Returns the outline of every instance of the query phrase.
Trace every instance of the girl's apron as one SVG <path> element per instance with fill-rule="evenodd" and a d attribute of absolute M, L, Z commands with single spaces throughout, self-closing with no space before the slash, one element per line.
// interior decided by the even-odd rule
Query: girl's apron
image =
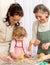
<path fill-rule="evenodd" d="M 23 54 L 23 56 L 25 52 L 23 46 L 23 41 L 21 40 L 22 41 L 18 40 L 14 42 L 16 43 L 14 49 L 14 53 L 15 52 L 17 57 L 21 55 L 19 54 Z M 17 46 L 17 43 L 18 42 L 22 43 L 21 44 L 21 46 Z"/>
<path fill-rule="evenodd" d="M 45 43 L 45 44 L 49 42 L 50 42 L 50 30 L 43 32 L 38 32 L 37 30 L 37 40 L 38 38 L 41 42 L 38 47 L 38 54 L 41 53 L 50 54 L 50 48 L 49 46 L 48 50 L 43 50 L 42 48 L 42 44 Z"/>

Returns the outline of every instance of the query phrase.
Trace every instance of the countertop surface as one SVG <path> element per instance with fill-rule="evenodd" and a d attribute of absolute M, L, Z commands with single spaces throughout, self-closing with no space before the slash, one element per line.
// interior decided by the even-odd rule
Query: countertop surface
<path fill-rule="evenodd" d="M 37 59 L 31 58 L 26 58 L 22 60 L 15 61 L 11 63 L 4 62 L 0 60 L 0 65 L 39 65 L 39 62 L 38 64 Z"/>

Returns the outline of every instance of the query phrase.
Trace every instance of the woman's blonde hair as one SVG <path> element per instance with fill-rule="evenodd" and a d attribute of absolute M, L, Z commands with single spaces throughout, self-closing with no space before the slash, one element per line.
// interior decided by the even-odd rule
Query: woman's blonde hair
<path fill-rule="evenodd" d="M 22 37 L 26 37 L 27 36 L 27 32 L 26 32 L 25 28 L 24 28 L 20 26 L 16 26 L 18 27 L 14 27 L 13 33 L 12 36 L 13 40 L 14 39 L 16 35 L 18 38 Z"/>

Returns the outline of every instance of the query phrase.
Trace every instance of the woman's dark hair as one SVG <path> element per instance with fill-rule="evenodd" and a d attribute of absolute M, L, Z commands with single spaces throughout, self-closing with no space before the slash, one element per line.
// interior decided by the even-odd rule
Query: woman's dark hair
<path fill-rule="evenodd" d="M 11 4 L 8 10 L 6 15 L 5 22 L 8 22 L 10 26 L 9 18 L 9 14 L 11 16 L 18 15 L 22 17 L 23 17 L 24 13 L 23 12 L 22 6 L 21 8 L 20 4 L 17 3 Z"/>
<path fill-rule="evenodd" d="M 20 26 L 20 23 L 18 21 L 16 24 L 15 22 L 15 27 L 18 26 Z"/>
<path fill-rule="evenodd" d="M 40 4 L 38 5 L 34 8 L 33 13 L 36 13 L 40 11 L 44 12 L 48 12 L 48 16 L 49 15 L 49 11 L 47 7 L 43 4 Z"/>

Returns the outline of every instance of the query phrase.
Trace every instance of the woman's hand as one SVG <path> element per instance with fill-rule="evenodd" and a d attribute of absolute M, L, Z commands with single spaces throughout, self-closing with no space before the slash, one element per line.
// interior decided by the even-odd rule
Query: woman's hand
<path fill-rule="evenodd" d="M 9 63 L 13 62 L 13 59 L 11 57 L 7 56 L 8 57 L 4 56 L 3 55 L 2 60 Z"/>
<path fill-rule="evenodd" d="M 32 46 L 32 45 L 37 46 L 40 44 L 40 40 L 36 39 L 37 40 L 32 40 L 29 42 L 28 51 L 30 51 Z"/>
<path fill-rule="evenodd" d="M 50 45 L 50 43 L 48 43 L 44 44 L 46 43 L 42 44 L 42 49 L 44 50 L 48 50 L 48 49 Z"/>
<path fill-rule="evenodd" d="M 45 60 L 50 59 L 50 54 L 46 55 L 45 55 L 41 57 L 36 61 L 41 62 Z"/>
<path fill-rule="evenodd" d="M 50 44 L 50 43 L 46 43 L 47 49 L 49 48 Z"/>
<path fill-rule="evenodd" d="M 38 46 L 39 45 L 41 41 L 37 39 L 34 41 L 34 46 Z"/>
<path fill-rule="evenodd" d="M 28 51 L 30 51 L 32 46 L 34 42 L 34 40 L 30 40 L 28 48 Z"/>

